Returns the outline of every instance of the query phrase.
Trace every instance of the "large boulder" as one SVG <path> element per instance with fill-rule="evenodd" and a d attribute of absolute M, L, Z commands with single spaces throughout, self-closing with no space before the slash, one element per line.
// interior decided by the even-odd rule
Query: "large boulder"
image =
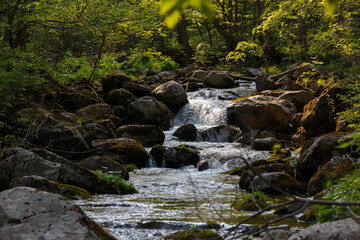
<path fill-rule="evenodd" d="M 360 230 L 358 222 L 352 218 L 348 218 L 346 219 L 314 225 L 305 229 L 301 230 L 297 233 L 293 234 L 288 240 L 325 240 L 329 239 L 338 240 L 355 240 L 360 239 Z"/>
<path fill-rule="evenodd" d="M 191 77 L 202 80 L 206 80 L 205 79 L 208 74 L 209 73 L 203 70 L 197 70 L 195 71 L 194 71 L 192 75 L 191 76 Z"/>
<path fill-rule="evenodd" d="M 280 132 L 285 132 L 289 129 L 289 125 L 293 117 L 296 113 L 296 107 L 289 101 L 280 99 L 270 96 L 255 95 L 238 101 L 234 104 L 236 120 L 242 132 L 248 132 L 255 129 L 258 130 L 266 130 Z"/>
<path fill-rule="evenodd" d="M 345 157 L 336 156 L 334 157 L 317 171 L 314 176 L 310 179 L 308 186 L 308 190 L 307 191 L 309 195 L 314 195 L 322 191 L 326 187 L 326 183 L 330 181 L 334 182 L 339 179 L 343 177 L 350 172 L 355 168 L 355 163 L 354 159 L 352 159 Z"/>
<path fill-rule="evenodd" d="M 165 167 L 165 161 L 164 156 L 166 149 L 164 146 L 160 145 L 157 145 L 153 146 L 150 152 L 150 154 L 153 159 L 158 167 Z"/>
<path fill-rule="evenodd" d="M 288 91 L 281 95 L 279 98 L 291 101 L 295 106 L 297 108 L 297 112 L 303 112 L 303 110 L 304 106 L 310 102 L 311 100 L 315 99 L 315 97 L 313 93 L 309 91 L 301 90 L 297 91 Z"/>
<path fill-rule="evenodd" d="M 234 80 L 225 73 L 216 71 L 211 71 L 206 77 L 204 83 L 206 86 L 216 88 L 229 88 L 233 86 L 234 84 Z"/>
<path fill-rule="evenodd" d="M 122 89 L 123 88 L 134 94 L 137 97 L 150 96 L 153 89 L 153 87 L 146 85 L 139 84 L 134 82 L 126 82 L 122 85 Z"/>
<path fill-rule="evenodd" d="M 89 192 L 88 192 L 84 189 L 71 185 L 58 183 L 59 182 L 52 181 L 42 177 L 34 175 L 30 175 L 32 176 L 26 176 L 19 178 L 14 179 L 11 183 L 11 188 L 20 187 L 30 187 L 42 190 L 43 191 L 54 193 L 64 196 L 66 198 L 74 200 L 75 199 L 79 199 L 90 198 L 91 196 Z"/>
<path fill-rule="evenodd" d="M 163 144 L 165 139 L 165 135 L 161 129 L 160 127 L 153 125 L 126 125 L 119 127 L 116 131 L 116 136 L 119 138 L 128 138 L 133 139 L 139 142 L 145 147 L 151 147 L 157 144 Z"/>
<path fill-rule="evenodd" d="M 84 120 L 87 119 L 93 120 L 108 119 L 113 113 L 111 108 L 109 105 L 101 103 L 97 103 L 99 104 L 95 104 L 87 106 L 76 111 L 75 110 L 75 115 L 76 115 Z"/>
<path fill-rule="evenodd" d="M 126 106 L 135 100 L 136 98 L 132 93 L 125 89 L 121 88 L 120 89 L 116 89 L 112 90 L 108 93 L 108 103 L 114 106 L 120 106 L 118 105 Z"/>
<path fill-rule="evenodd" d="M 185 166 L 192 165 L 196 167 L 200 159 L 199 152 L 183 145 L 175 147 L 173 147 L 166 149 L 165 154 L 165 161 L 166 167 L 171 168 L 180 168 Z"/>
<path fill-rule="evenodd" d="M 185 124 L 176 129 L 176 130 L 173 135 L 177 137 L 179 140 L 188 141 L 196 141 L 198 137 L 198 131 L 195 125 L 191 124 Z"/>
<path fill-rule="evenodd" d="M 166 104 L 169 108 L 170 109 L 175 112 L 178 110 L 187 103 L 188 103 L 187 95 L 182 85 L 172 80 L 159 86 L 152 91 L 152 95 L 158 100 Z"/>
<path fill-rule="evenodd" d="M 25 239 L 87 239 L 91 240 L 104 239 L 113 240 L 117 239 L 112 236 L 96 223 L 84 214 L 81 209 L 70 201 L 59 195 L 37 190 L 37 189 L 25 187 L 18 187 L 13 189 L 7 190 L 0 193 L 0 235 L 2 240 Z"/>
<path fill-rule="evenodd" d="M 127 82 L 131 82 L 133 81 L 130 77 L 123 73 L 117 72 L 118 73 L 114 73 L 106 75 L 101 78 L 101 82 L 103 90 L 107 93 L 114 89 L 117 89 L 122 88 L 124 83 Z"/>
<path fill-rule="evenodd" d="M 166 105 L 150 97 L 144 97 L 139 99 L 138 99 L 130 104 L 127 109 L 128 113 L 127 120 L 130 123 L 154 125 L 161 127 L 164 130 L 168 130 L 172 125 L 174 119 L 174 115 Z"/>
<path fill-rule="evenodd" d="M 77 164 L 83 167 L 93 171 L 99 170 L 107 172 L 115 172 L 120 173 L 121 171 L 121 177 L 126 180 L 129 180 L 129 174 L 125 167 L 121 165 L 117 162 L 109 158 L 102 156 L 92 156 L 82 160 Z"/>
<path fill-rule="evenodd" d="M 100 156 L 105 156 L 110 158 L 123 165 L 125 164 L 132 163 L 139 167 L 145 167 L 147 162 L 150 156 L 141 143 L 132 139 L 124 138 L 115 138 L 117 139 L 112 139 L 96 140 L 92 142 L 92 145 L 95 149 L 96 154 Z"/>
<path fill-rule="evenodd" d="M 326 134 L 316 138 L 312 144 L 309 148 L 304 150 L 301 156 L 298 161 L 297 171 L 305 180 L 309 181 L 312 176 L 317 172 L 319 168 L 329 161 L 335 156 L 341 155 L 342 151 L 346 151 L 343 149 L 338 149 L 339 144 L 338 142 L 340 138 L 341 138 L 346 134 L 339 132 L 333 132 L 335 133 Z"/>
<path fill-rule="evenodd" d="M 258 92 L 261 92 L 267 90 L 272 90 L 276 89 L 275 82 L 268 78 L 267 77 L 266 75 L 259 75 L 255 77 L 256 88 Z"/>
<path fill-rule="evenodd" d="M 254 140 L 253 149 L 258 150 L 264 150 L 268 151 L 273 149 L 274 147 L 274 145 L 282 143 L 280 141 L 273 137 L 267 137 L 265 138 L 256 139 Z"/>
<path fill-rule="evenodd" d="M 91 94 L 86 90 L 84 89 L 80 91 L 70 90 L 63 92 L 60 93 L 59 101 L 60 105 L 64 107 L 67 110 L 72 112 L 81 108 L 85 107 L 89 105 L 96 104 L 97 100 L 96 99 L 89 96 Z"/>
<path fill-rule="evenodd" d="M 241 137 L 241 133 L 238 128 L 231 125 L 221 125 L 214 127 L 204 130 L 200 132 L 201 139 L 202 141 L 213 142 L 234 142 L 239 139 L 240 135 Z"/>
<path fill-rule="evenodd" d="M 8 189 L 12 180 L 20 177 L 34 175 L 40 176 L 56 182 L 77 186 L 85 189 L 91 193 L 117 193 L 116 189 L 110 184 L 101 180 L 94 173 L 79 166 L 53 153 L 40 149 L 34 149 L 31 151 L 21 148 L 10 148 L 0 154 L 0 190 Z"/>

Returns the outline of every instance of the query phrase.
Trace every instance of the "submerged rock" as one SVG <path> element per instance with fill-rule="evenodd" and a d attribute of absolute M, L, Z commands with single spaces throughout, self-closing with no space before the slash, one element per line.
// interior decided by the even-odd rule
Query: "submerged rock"
<path fill-rule="evenodd" d="M 199 162 L 198 161 L 197 167 L 198 171 L 202 171 L 206 170 L 210 168 L 210 164 L 209 161 L 203 160 Z"/>
<path fill-rule="evenodd" d="M 59 195 L 37 190 L 37 189 L 25 187 L 18 187 L 13 189 L 7 190 L 0 193 L 0 238 L 4 240 L 21 239 L 84 239 L 95 240 L 100 239 L 117 240 L 100 226 L 88 217 L 85 214 L 79 207 Z"/>
<path fill-rule="evenodd" d="M 156 145 L 154 146 L 153 146 L 150 152 L 150 154 L 153 158 L 155 162 L 158 167 L 163 167 L 164 153 L 165 155 L 166 148 L 164 146 L 160 145 Z"/>

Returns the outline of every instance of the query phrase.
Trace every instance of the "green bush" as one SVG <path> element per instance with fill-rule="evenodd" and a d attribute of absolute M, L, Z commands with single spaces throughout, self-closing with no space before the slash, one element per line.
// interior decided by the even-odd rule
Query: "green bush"
<path fill-rule="evenodd" d="M 137 191 L 132 184 L 126 181 L 122 178 L 122 173 L 120 172 L 104 172 L 100 170 L 96 170 L 95 172 L 101 180 L 103 180 L 111 184 L 121 192 L 121 194 L 128 194 L 137 193 Z"/>
<path fill-rule="evenodd" d="M 356 169 L 352 174 L 345 177 L 340 180 L 336 185 L 332 187 L 330 191 L 322 197 L 322 200 L 341 201 L 358 201 L 360 198 L 360 169 Z M 338 220 L 350 217 L 352 216 L 347 206 L 338 206 L 334 205 L 330 206 L 326 205 L 320 205 L 317 210 L 316 214 L 316 218 L 319 223 L 330 221 Z M 360 214 L 360 206 L 351 206 L 350 208 L 352 212 L 356 215 Z"/>

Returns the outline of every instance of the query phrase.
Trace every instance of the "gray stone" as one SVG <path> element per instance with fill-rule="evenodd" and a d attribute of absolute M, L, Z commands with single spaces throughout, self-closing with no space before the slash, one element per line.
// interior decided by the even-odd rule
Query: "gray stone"
<path fill-rule="evenodd" d="M 175 112 L 178 110 L 187 103 L 188 103 L 187 95 L 182 85 L 174 81 L 170 81 L 168 82 L 163 84 L 159 86 L 152 91 L 152 94 L 157 100 L 162 102 L 168 106 L 171 110 Z"/>
<path fill-rule="evenodd" d="M 205 83 L 206 86 L 216 88 L 229 88 L 233 86 L 234 84 L 234 80 L 226 74 L 222 72 L 212 71 L 207 76 L 204 83 Z"/>

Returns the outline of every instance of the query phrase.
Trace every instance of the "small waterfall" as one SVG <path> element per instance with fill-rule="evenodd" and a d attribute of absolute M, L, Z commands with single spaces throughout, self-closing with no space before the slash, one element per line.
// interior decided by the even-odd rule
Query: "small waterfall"
<path fill-rule="evenodd" d="M 153 168 L 157 167 L 156 163 L 152 155 L 151 154 L 146 165 L 147 168 Z"/>
<path fill-rule="evenodd" d="M 164 153 L 162 160 L 162 166 L 160 167 L 165 168 L 166 168 L 165 155 Z"/>

